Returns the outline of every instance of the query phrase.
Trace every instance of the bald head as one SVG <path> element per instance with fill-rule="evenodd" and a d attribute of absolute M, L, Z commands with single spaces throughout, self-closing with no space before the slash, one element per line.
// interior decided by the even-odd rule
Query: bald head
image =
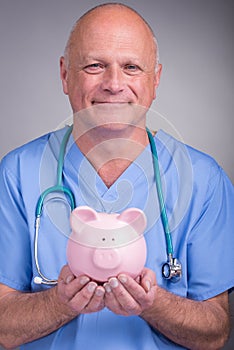
<path fill-rule="evenodd" d="M 94 104 L 107 103 L 119 103 L 136 104 L 148 107 L 156 96 L 156 89 L 159 83 L 161 71 L 161 65 L 157 63 L 157 49 L 152 30 L 139 14 L 125 5 L 115 4 L 106 4 L 98 7 L 91 10 L 81 17 L 76 23 L 70 35 L 65 52 L 65 57 L 61 57 L 60 62 L 60 75 L 62 80 L 64 93 L 68 95 L 74 112 L 77 112 Z"/>
<path fill-rule="evenodd" d="M 159 61 L 158 56 L 158 48 L 157 41 L 152 29 L 142 16 L 141 16 L 133 9 L 123 4 L 115 3 L 108 3 L 106 4 L 98 5 L 87 12 L 77 20 L 70 34 L 65 50 L 64 55 L 67 66 L 69 65 L 71 57 L 75 52 L 79 51 L 79 43 L 83 40 L 87 40 L 87 35 L 83 34 L 92 28 L 91 33 L 95 33 L 95 28 L 97 28 L 97 33 L 100 26 L 106 32 L 112 33 L 117 27 L 119 32 L 115 35 L 121 35 L 121 31 L 127 31 L 136 29 L 136 36 L 135 38 L 136 46 L 139 36 L 148 43 L 146 44 L 151 46 L 153 63 L 155 67 Z"/>

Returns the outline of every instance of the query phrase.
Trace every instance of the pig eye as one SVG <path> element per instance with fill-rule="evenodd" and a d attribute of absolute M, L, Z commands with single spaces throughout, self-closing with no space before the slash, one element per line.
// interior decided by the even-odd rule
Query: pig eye
<path fill-rule="evenodd" d="M 112 238 L 112 241 L 115 241 L 115 238 Z"/>
<path fill-rule="evenodd" d="M 105 241 L 107 239 L 104 237 L 103 236 L 102 241 Z"/>

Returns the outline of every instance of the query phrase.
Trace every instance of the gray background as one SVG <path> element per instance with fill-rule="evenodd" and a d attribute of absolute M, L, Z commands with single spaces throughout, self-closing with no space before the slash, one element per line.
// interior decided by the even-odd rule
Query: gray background
<path fill-rule="evenodd" d="M 163 72 L 157 98 L 152 108 L 163 116 L 157 123 L 174 134 L 180 135 L 185 142 L 213 156 L 226 171 L 234 182 L 233 136 L 234 128 L 233 105 L 234 88 L 233 83 L 234 72 L 233 67 L 234 58 L 233 37 L 233 15 L 234 9 L 232 0 L 137 0 L 122 1 L 135 8 L 147 19 L 157 36 L 160 50 L 160 60 L 163 65 Z M 0 41 L 1 45 L 0 86 L 1 119 L 0 138 L 0 158 L 10 150 L 52 129 L 56 128 L 66 119 L 72 115 L 67 98 L 63 95 L 59 78 L 59 58 L 63 51 L 71 27 L 77 18 L 88 9 L 106 1 L 50 0 L 0 0 Z M 234 334 L 232 340 L 224 349 L 234 349 Z"/>

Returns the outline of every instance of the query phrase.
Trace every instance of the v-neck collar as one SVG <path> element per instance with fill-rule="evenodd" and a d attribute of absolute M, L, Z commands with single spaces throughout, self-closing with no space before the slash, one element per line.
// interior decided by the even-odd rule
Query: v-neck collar
<path fill-rule="evenodd" d="M 97 203 L 94 209 L 109 212 L 118 211 L 122 209 L 127 198 L 132 196 L 131 192 L 134 191 L 135 186 L 139 186 L 141 182 L 149 183 L 154 181 L 154 172 L 151 153 L 149 143 L 134 161 L 119 177 L 113 184 L 113 185 L 108 188 L 87 158 L 83 154 L 75 143 L 72 133 L 67 146 L 66 162 L 70 169 L 72 169 L 73 177 L 78 179 L 78 186 L 83 190 L 81 191 L 89 192 L 89 198 L 93 198 L 92 205 L 93 207 Z M 158 153 L 160 152 L 162 145 L 158 138 L 160 131 L 158 131 L 154 138 Z"/>

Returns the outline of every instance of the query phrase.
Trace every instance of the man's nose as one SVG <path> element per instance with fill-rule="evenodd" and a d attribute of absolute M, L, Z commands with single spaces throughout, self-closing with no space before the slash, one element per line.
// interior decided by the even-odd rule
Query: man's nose
<path fill-rule="evenodd" d="M 103 90 L 108 91 L 113 94 L 116 94 L 123 91 L 124 89 L 125 83 L 125 79 L 124 74 L 120 66 L 110 66 L 108 67 L 107 67 L 103 76 L 102 87 Z"/>

